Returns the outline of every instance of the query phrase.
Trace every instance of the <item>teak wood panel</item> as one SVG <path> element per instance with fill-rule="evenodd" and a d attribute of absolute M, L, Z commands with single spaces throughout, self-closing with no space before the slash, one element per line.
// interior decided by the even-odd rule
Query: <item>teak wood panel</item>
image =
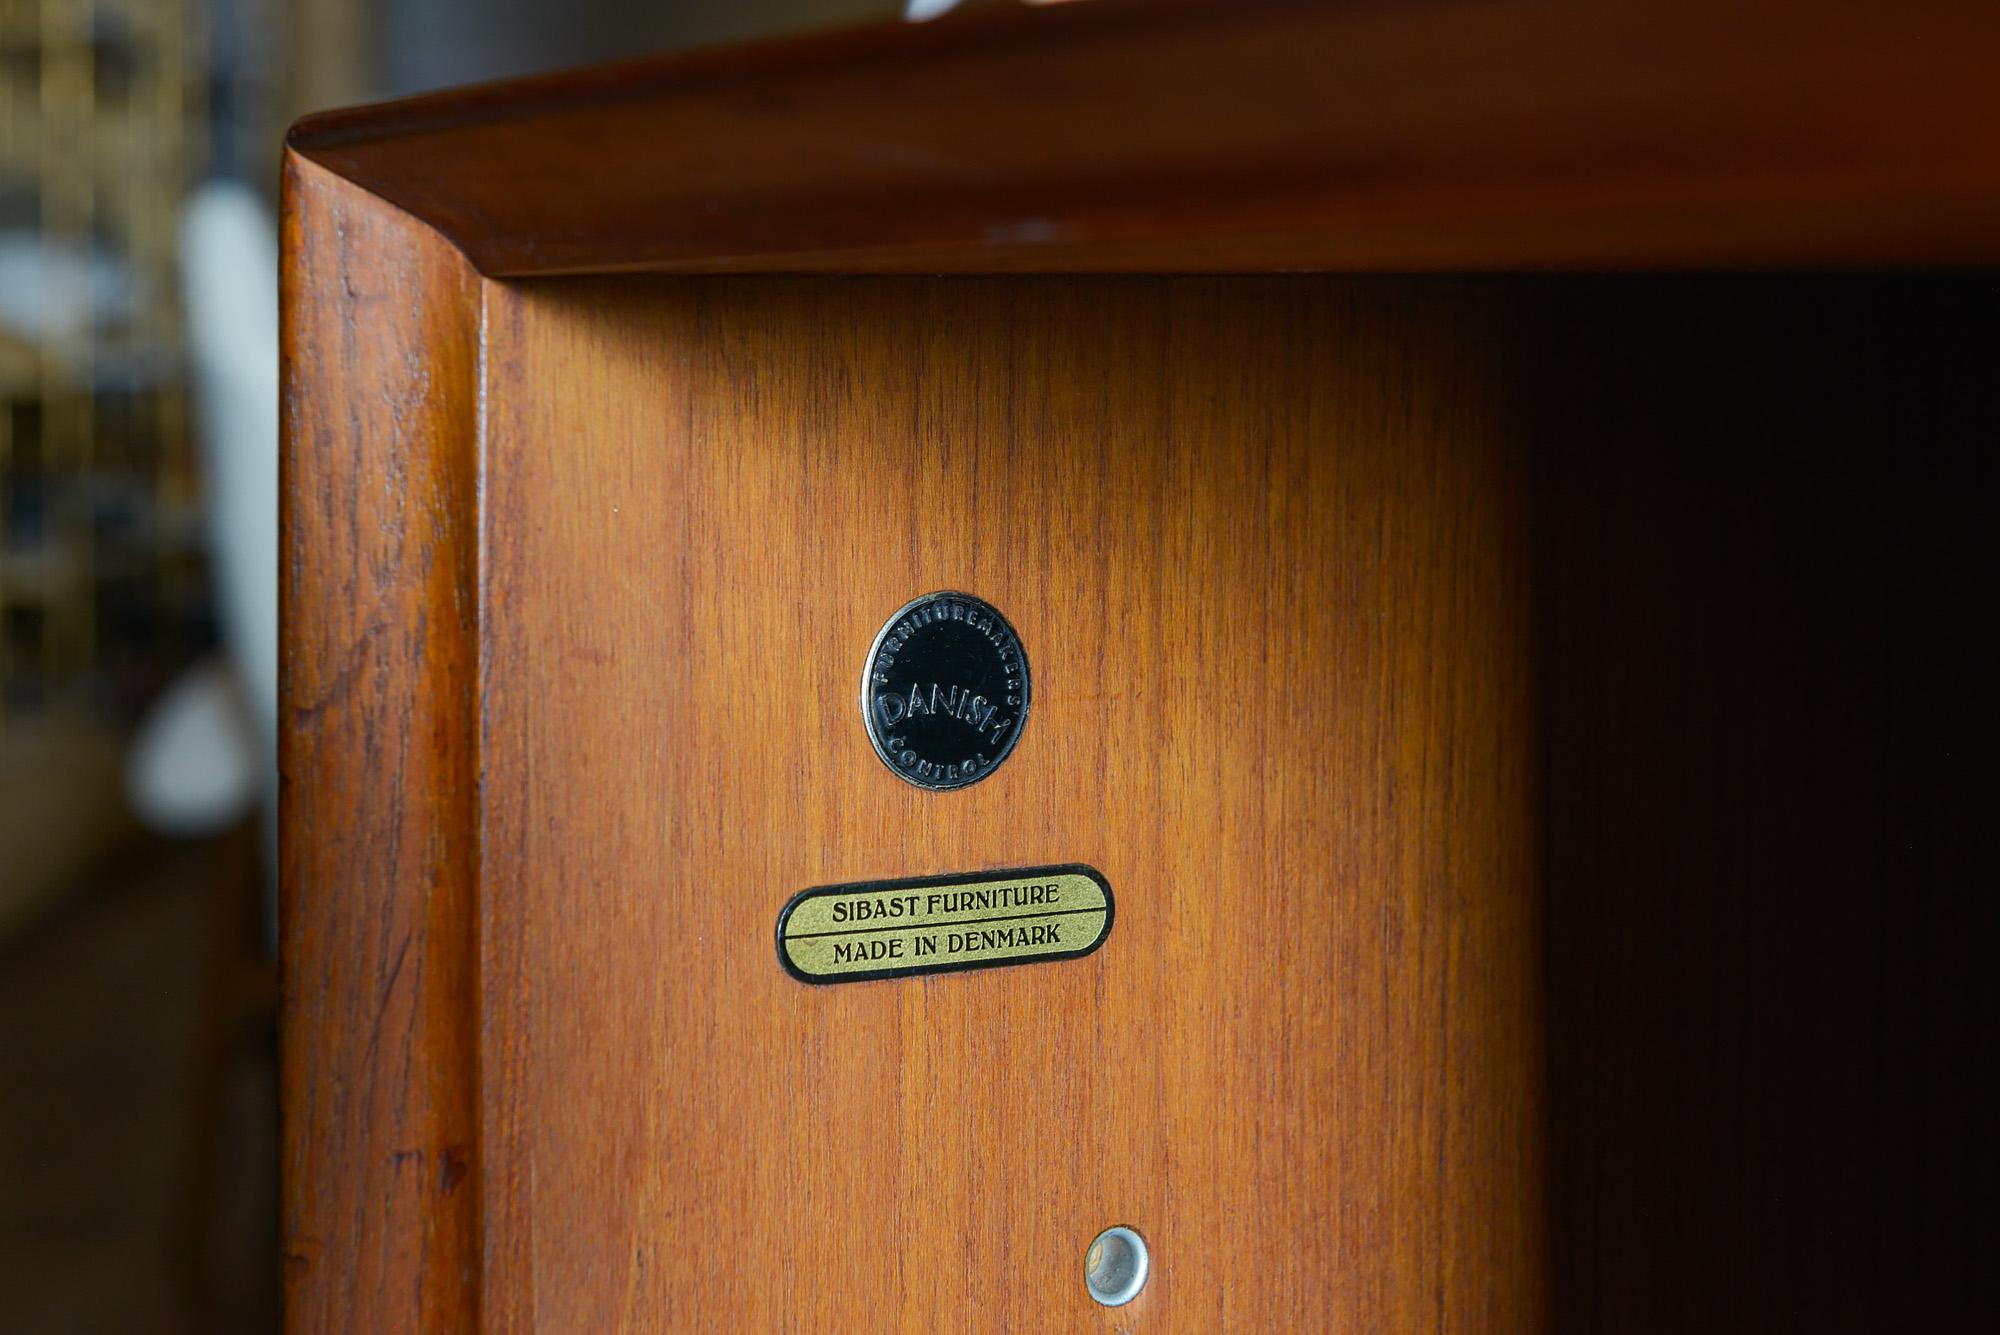
<path fill-rule="evenodd" d="M 714 280 L 504 286 L 481 280 L 409 219 L 309 163 L 293 163 L 287 233 L 283 914 L 288 1322 L 296 1330 L 703 1324 L 1152 1324 L 1614 1329 L 1959 1328 L 1992 1304 L 1992 1056 L 1990 784 L 2000 384 L 1990 375 L 1990 280 L 1539 282 Z M 1120 894 L 1114 938 L 1087 961 L 814 992 L 780 974 L 768 932 L 783 894 L 836 876 L 1086 858 Z M 1041 674 L 1030 734 L 1002 774 L 962 794 L 925 798 L 879 770 L 851 710 L 858 653 L 902 592 L 965 583 L 1015 614 Z M 1141 1302 L 1113 1316 L 1082 1306 L 1080 1246 L 1112 1218 L 1147 1229 L 1161 1266 Z M 1061 1117 L 1055 1150 L 994 1173 L 990 1153 Z"/>
<path fill-rule="evenodd" d="M 478 907 L 478 392 L 480 280 L 458 254 L 428 229 L 310 163 L 288 159 L 281 316 L 282 410 L 280 617 L 280 921 L 284 1215 L 287 1321 L 292 1330 L 461 1329 L 478 1310 L 480 1222 L 476 914 Z"/>
<path fill-rule="evenodd" d="M 2000 8 L 1985 0 L 1453 0 L 1287 3 L 1264 0 L 1093 0 L 1087 4 L 996 9 L 733 49 L 678 54 L 309 118 L 293 132 L 295 149 L 424 220 L 491 276 L 638 269 L 693 271 L 1090 271 L 1615 268 L 1648 265 L 1992 264 L 2000 255 Z"/>
<path fill-rule="evenodd" d="M 1475 354 L 1479 307 L 1313 282 L 678 280 L 488 288 L 481 547 L 481 954 L 486 1321 L 499 1328 L 1184 1329 L 1534 1327 L 1547 1306 L 1522 474 Z M 772 929 L 785 898 L 809 884 L 1072 861 L 1101 869 L 1119 895 L 1118 925 L 1096 956 L 981 973 L 814 989 L 778 967 Z M 963 587 L 1002 606 L 1023 637 L 1038 683 L 1027 733 L 995 777 L 953 794 L 919 792 L 869 751 L 855 699 L 861 661 L 880 622 L 916 592 Z M 1154 1279 L 1129 1309 L 1095 1308 L 1080 1281 L 1086 1243 L 1113 1222 L 1137 1226 L 1154 1247 Z"/>

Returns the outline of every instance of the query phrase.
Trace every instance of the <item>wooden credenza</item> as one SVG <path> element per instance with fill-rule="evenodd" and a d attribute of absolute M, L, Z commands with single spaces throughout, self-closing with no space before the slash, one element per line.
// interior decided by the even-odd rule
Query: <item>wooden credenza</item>
<path fill-rule="evenodd" d="M 2000 16 L 1987 5 L 1142 5 L 1103 0 L 643 63 L 309 119 L 294 132 L 286 173 L 283 512 L 285 1261 L 291 1329 L 1526 1330 L 1950 1328 L 1991 1300 L 1990 971 L 1996 427 L 1993 262 L 2000 252 Z M 1116 927 L 1088 957 L 832 986 L 800 982 L 772 949 L 780 909 L 806 887 L 1077 863 L 1116 889 Z M 1034 702 L 1013 754 L 975 785 L 927 792 L 876 758 L 854 692 L 875 634 L 912 597 L 962 589 L 1005 611 L 1034 667 Z M 1099 1307 L 1083 1283 L 1089 1241 L 1112 1224 L 1144 1235 L 1153 1270 L 1129 1306 Z"/>

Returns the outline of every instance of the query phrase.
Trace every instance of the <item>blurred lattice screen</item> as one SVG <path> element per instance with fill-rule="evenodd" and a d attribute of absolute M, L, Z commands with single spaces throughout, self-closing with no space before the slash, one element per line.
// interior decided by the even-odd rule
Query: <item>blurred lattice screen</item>
<path fill-rule="evenodd" d="M 193 0 L 0 0 L 0 443 L 0 710 L 11 716 L 65 710 L 118 714 L 133 706 L 206 639 L 208 616 L 200 567 L 200 531 L 176 278 L 176 217 L 203 143 L 202 39 Z"/>

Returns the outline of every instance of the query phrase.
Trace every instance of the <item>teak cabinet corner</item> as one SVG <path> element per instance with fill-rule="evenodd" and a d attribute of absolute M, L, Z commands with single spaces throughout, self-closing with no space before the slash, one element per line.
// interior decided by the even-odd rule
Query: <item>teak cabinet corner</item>
<path fill-rule="evenodd" d="M 1983 5 L 1145 4 L 1097 1 L 648 61 L 307 120 L 287 154 L 283 286 L 283 953 L 287 1323 L 292 1330 L 1584 1330 L 1952 1327 L 1992 1300 L 1989 976 L 1996 494 L 1995 256 L 2000 250 L 2000 13 Z M 1151 1266 L 1128 1305 L 1093 1301 L 1084 1252 L 1110 1226 L 1142 1237 Z M 941 590 L 947 647 L 922 660 L 915 600 Z M 916 924 L 985 928 L 921 968 Z M 965 725 L 964 751 L 941 760 L 904 739 Z M 838 932 L 896 933 L 848 954 L 797 945 Z"/>

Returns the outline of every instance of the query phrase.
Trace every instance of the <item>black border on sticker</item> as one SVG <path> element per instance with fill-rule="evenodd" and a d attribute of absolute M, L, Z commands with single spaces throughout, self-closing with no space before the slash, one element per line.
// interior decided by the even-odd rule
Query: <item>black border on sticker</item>
<path fill-rule="evenodd" d="M 1115 896 L 1105 875 L 1084 863 L 1051 865 L 835 884 L 807 888 L 790 897 L 778 915 L 775 937 L 776 953 L 783 970 L 799 981 L 816 986 L 883 980 L 1071 960 L 1088 956 L 1103 946 L 1111 934 L 1116 914 Z M 785 927 L 795 908 L 806 900 L 827 895 L 923 888 L 930 889 L 985 882 L 1003 882 L 1055 874 L 1084 875 L 1096 883 L 1104 894 L 1106 919 L 1101 934 L 1084 948 L 993 960 L 905 966 L 821 976 L 807 973 L 795 966 L 785 952 Z"/>

